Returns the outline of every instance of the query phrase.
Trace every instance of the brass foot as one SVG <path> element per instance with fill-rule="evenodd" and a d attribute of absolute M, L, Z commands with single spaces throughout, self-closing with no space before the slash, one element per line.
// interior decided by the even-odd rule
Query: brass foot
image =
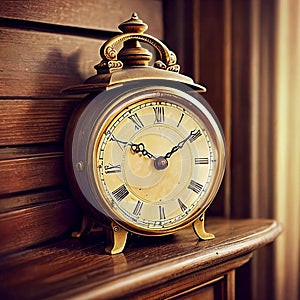
<path fill-rule="evenodd" d="M 112 221 L 111 224 L 111 230 L 108 231 L 108 235 L 109 245 L 105 248 L 105 252 L 109 254 L 117 254 L 122 252 L 124 248 L 126 243 L 127 237 L 128 232 L 121 227 L 119 225 Z"/>
<path fill-rule="evenodd" d="M 80 238 L 82 235 L 87 234 L 92 231 L 93 227 L 94 227 L 95 223 L 89 219 L 85 214 L 82 219 L 82 222 L 81 227 L 79 231 L 76 231 L 72 233 L 72 237 L 76 238 Z"/>
<path fill-rule="evenodd" d="M 193 228 L 195 233 L 200 239 L 207 240 L 215 238 L 215 235 L 210 233 L 207 233 L 205 230 L 204 221 L 205 223 L 205 213 L 203 213 L 200 217 L 200 218 L 196 220 L 193 224 Z"/>

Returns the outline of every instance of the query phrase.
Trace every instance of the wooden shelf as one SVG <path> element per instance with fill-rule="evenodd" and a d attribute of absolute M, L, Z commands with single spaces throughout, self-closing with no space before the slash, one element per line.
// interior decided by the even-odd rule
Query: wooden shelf
<path fill-rule="evenodd" d="M 68 298 L 77 299 L 93 299 L 128 298 L 149 299 L 164 298 L 197 293 L 216 296 L 218 285 L 225 300 L 230 296 L 234 297 L 234 270 L 248 261 L 253 251 L 273 241 L 281 231 L 281 225 L 274 220 L 256 219 L 232 220 L 208 218 L 207 231 L 214 233 L 217 238 L 206 241 L 198 241 L 191 228 L 187 228 L 173 235 L 156 238 L 131 236 L 123 253 L 112 256 L 104 254 L 104 243 L 95 236 L 88 239 L 77 240 L 71 238 L 3 257 L 0 262 L 0 292 L 3 299 L 43 299 L 47 298 L 64 299 Z"/>

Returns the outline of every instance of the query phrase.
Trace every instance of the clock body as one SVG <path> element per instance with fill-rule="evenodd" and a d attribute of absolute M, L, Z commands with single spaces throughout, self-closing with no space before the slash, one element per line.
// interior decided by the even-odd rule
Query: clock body
<path fill-rule="evenodd" d="M 127 231 L 145 235 L 162 235 L 169 234 L 190 224 L 200 217 L 212 202 L 219 188 L 225 168 L 225 145 L 222 130 L 214 113 L 202 96 L 190 86 L 182 83 L 165 80 L 137 80 L 110 88 L 93 97 L 88 97 L 74 116 L 69 130 L 66 150 L 68 174 L 72 173 L 72 185 L 82 205 L 86 207 L 96 220 L 112 220 Z"/>

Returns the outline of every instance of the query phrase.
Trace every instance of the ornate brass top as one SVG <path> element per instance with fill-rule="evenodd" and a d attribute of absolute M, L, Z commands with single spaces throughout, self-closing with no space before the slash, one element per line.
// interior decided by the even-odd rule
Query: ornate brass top
<path fill-rule="evenodd" d="M 146 49 L 141 46 L 140 41 L 147 43 L 154 47 L 160 56 L 160 60 L 154 63 L 154 67 L 176 72 L 179 72 L 179 65 L 176 64 L 176 55 L 167 48 L 162 42 L 150 35 L 144 33 L 148 27 L 137 15 L 136 13 L 133 13 L 131 19 L 124 22 L 119 25 L 119 29 L 122 30 L 123 34 L 118 35 L 108 40 L 100 49 L 100 54 L 103 60 L 97 67 L 97 70 L 106 67 L 112 71 L 123 67 L 142 66 L 147 66 L 152 57 L 151 53 Z M 123 48 L 119 51 L 117 50 L 120 43 L 124 43 Z M 108 62 L 115 62 L 111 63 Z"/>
<path fill-rule="evenodd" d="M 178 81 L 198 87 L 198 92 L 203 92 L 207 90 L 202 86 L 196 85 L 190 77 L 179 74 L 180 66 L 176 63 L 177 59 L 175 54 L 166 47 L 161 41 L 154 37 L 145 33 L 149 26 L 141 20 L 136 13 L 133 13 L 131 18 L 118 26 L 122 33 L 106 41 L 100 49 L 100 55 L 102 59 L 94 68 L 97 70 L 97 74 L 87 79 L 83 85 L 75 86 L 68 88 L 63 92 L 72 93 L 84 93 L 100 91 L 111 85 L 127 81 L 139 79 L 164 79 Z M 156 51 L 159 57 L 153 64 L 153 66 L 149 66 L 152 56 L 151 52 L 142 46 L 140 42 L 146 43 L 152 46 Z"/>

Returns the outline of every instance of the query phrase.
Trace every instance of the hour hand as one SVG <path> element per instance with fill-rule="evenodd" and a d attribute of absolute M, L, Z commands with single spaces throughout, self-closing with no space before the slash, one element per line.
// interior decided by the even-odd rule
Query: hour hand
<path fill-rule="evenodd" d="M 154 155 L 147 151 L 143 143 L 136 144 L 132 143 L 134 144 L 131 144 L 131 150 L 135 153 L 140 153 L 144 156 L 148 157 L 155 160 L 157 158 Z"/>

